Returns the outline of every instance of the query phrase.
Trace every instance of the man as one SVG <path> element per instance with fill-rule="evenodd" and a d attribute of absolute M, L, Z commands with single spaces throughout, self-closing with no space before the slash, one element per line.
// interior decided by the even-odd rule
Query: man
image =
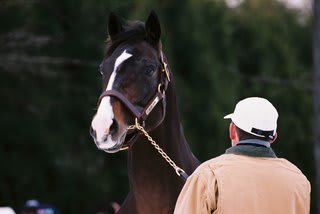
<path fill-rule="evenodd" d="M 200 165 L 196 170 L 188 179 L 180 194 L 176 204 L 175 214 L 197 214 L 212 213 L 217 214 L 221 213 L 226 214 L 307 214 L 310 210 L 310 193 L 311 189 L 309 181 L 298 168 L 288 161 L 282 158 L 277 158 L 270 146 L 275 140 L 277 136 L 276 132 L 278 113 L 274 106 L 267 99 L 256 97 L 253 97 L 242 100 L 237 104 L 233 113 L 223 117 L 231 120 L 229 127 L 229 134 L 232 146 L 223 155 L 212 159 Z"/>

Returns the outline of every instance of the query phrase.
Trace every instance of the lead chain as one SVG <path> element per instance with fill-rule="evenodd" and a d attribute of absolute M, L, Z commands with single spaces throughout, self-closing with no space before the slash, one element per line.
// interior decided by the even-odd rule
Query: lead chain
<path fill-rule="evenodd" d="M 132 125 L 127 128 L 128 130 L 137 129 L 143 133 L 154 147 L 169 164 L 171 166 L 174 168 L 178 176 L 182 176 L 181 175 L 183 172 L 185 175 L 185 171 L 176 165 L 174 162 L 163 150 L 152 138 L 147 132 L 139 123 L 136 117 L 135 125 Z"/>

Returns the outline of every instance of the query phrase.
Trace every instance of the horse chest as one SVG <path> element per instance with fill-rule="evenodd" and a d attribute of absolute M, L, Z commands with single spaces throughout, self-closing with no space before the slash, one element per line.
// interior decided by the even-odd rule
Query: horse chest
<path fill-rule="evenodd" d="M 172 214 L 174 209 L 175 203 L 175 199 L 170 197 L 169 195 L 162 195 L 159 193 L 154 193 L 154 194 L 142 196 L 143 197 L 139 196 L 138 197 L 135 202 L 136 202 L 136 207 L 137 213 L 142 214 L 146 213 L 147 214 Z"/>

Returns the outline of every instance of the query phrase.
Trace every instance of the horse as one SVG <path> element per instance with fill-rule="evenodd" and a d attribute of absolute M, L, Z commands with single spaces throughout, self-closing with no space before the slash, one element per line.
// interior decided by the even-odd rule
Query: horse
<path fill-rule="evenodd" d="M 160 23 L 156 13 L 152 10 L 145 22 L 138 21 L 122 24 L 122 20 L 112 12 L 109 16 L 108 23 L 108 37 L 105 55 L 100 66 L 100 71 L 102 75 L 103 90 L 98 102 L 97 112 L 92 119 L 90 133 L 97 147 L 105 152 L 112 153 L 127 150 L 128 154 L 128 170 L 129 192 L 118 213 L 166 214 L 173 213 L 176 201 L 185 181 L 181 178 L 193 172 L 200 163 L 191 151 L 186 141 L 180 121 L 173 76 L 162 48 Z"/>

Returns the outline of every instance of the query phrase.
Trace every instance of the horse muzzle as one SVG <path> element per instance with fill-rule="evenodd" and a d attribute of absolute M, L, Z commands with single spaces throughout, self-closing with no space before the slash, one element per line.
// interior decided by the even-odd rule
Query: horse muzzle
<path fill-rule="evenodd" d="M 99 150 L 102 150 L 108 153 L 115 153 L 129 148 L 137 138 L 140 134 L 135 130 L 130 130 L 126 129 L 119 134 L 119 129 L 117 124 L 116 126 L 116 121 L 114 121 L 109 130 L 109 132 L 105 132 L 107 133 L 101 137 L 101 135 L 98 139 L 96 130 L 91 126 L 90 129 L 90 134 L 92 137 L 96 145 Z M 119 135 L 116 138 L 115 135 Z"/>

